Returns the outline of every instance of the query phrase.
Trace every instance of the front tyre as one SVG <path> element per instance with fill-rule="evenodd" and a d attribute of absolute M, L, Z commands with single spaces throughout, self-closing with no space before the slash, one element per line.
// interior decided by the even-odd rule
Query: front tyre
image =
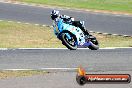
<path fill-rule="evenodd" d="M 77 45 L 76 42 L 77 44 L 77 39 L 76 39 L 75 35 L 68 33 L 70 35 L 71 39 L 67 39 L 69 38 L 67 37 L 66 33 L 62 33 L 61 36 L 61 40 L 63 45 L 65 45 L 68 49 L 72 50 L 76 50 L 77 49 Z"/>

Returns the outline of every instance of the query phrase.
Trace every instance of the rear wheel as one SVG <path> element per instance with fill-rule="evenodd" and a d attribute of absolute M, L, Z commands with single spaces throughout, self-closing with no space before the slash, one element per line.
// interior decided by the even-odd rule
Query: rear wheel
<path fill-rule="evenodd" d="M 92 50 L 96 50 L 99 49 L 99 43 L 97 39 L 93 36 L 91 36 L 90 40 L 91 44 L 88 48 Z"/>
<path fill-rule="evenodd" d="M 77 40 L 75 36 L 75 35 L 68 33 L 68 36 L 69 34 L 71 38 L 69 39 L 67 35 L 65 34 L 67 33 L 62 33 L 61 36 L 62 44 L 66 46 L 68 49 L 72 50 L 76 50 L 77 49 L 77 45 L 76 42 L 77 44 Z"/>

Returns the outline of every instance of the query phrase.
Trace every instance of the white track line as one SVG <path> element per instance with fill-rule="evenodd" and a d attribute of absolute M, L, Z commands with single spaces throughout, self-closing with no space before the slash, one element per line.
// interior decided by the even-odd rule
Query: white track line
<path fill-rule="evenodd" d="M 77 70 L 79 68 L 41 68 L 41 70 Z"/>
<path fill-rule="evenodd" d="M 24 23 L 27 24 L 31 24 L 29 23 Z"/>
<path fill-rule="evenodd" d="M 9 21 L 7 22 L 12 23 L 14 21 Z"/>
<path fill-rule="evenodd" d="M 34 68 L 32 69 L 2 69 L 0 70 L 7 71 L 21 71 L 26 70 L 24 71 L 35 70 L 43 70 L 47 71 L 58 70 L 65 71 L 63 70 L 68 71 L 69 71 L 73 70 L 71 71 L 79 69 L 77 68 Z"/>
<path fill-rule="evenodd" d="M 45 50 L 43 49 L 48 50 L 67 50 L 67 48 L 0 48 L 0 50 Z M 108 47 L 104 48 L 98 48 L 102 50 L 103 49 L 132 49 L 132 47 Z M 78 50 L 84 50 L 89 48 L 78 48 Z"/>
<path fill-rule="evenodd" d="M 33 25 L 39 26 L 41 24 L 35 24 Z"/>
<path fill-rule="evenodd" d="M 0 48 L 0 50 L 8 50 L 8 48 Z"/>
<path fill-rule="evenodd" d="M 24 71 L 34 70 L 32 69 L 0 69 L 0 70 L 7 71 L 23 71 L 26 70 Z"/>

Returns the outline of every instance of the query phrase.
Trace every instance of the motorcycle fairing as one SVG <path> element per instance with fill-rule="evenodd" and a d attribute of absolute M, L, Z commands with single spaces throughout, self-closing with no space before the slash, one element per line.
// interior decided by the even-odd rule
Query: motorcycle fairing
<path fill-rule="evenodd" d="M 84 35 L 82 30 L 78 27 L 75 27 L 75 26 L 64 23 L 62 19 L 60 19 L 57 24 L 58 28 L 59 31 L 57 31 L 61 33 L 63 30 L 67 30 L 74 34 L 76 37 L 78 42 L 77 43 L 78 45 L 82 45 L 85 44 L 86 40 L 85 42 L 85 35 Z M 68 34 L 66 35 L 70 38 L 68 35 Z M 54 30 L 56 30 L 55 28 Z"/>

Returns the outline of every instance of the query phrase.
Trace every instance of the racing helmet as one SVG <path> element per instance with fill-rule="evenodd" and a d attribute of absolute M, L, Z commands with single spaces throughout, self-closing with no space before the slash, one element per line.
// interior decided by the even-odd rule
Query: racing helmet
<path fill-rule="evenodd" d="M 56 18 L 60 16 L 60 15 L 59 11 L 56 10 L 52 10 L 51 15 L 51 19 L 54 20 Z"/>

